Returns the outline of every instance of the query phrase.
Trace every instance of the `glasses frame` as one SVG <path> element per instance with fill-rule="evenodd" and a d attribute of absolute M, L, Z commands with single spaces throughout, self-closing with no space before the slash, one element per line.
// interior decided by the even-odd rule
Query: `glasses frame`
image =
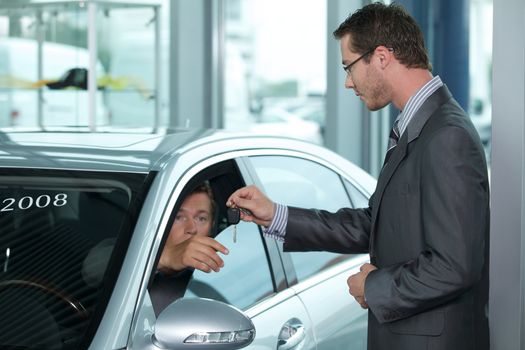
<path fill-rule="evenodd" d="M 366 56 L 370 54 L 375 51 L 376 48 L 372 48 L 367 51 L 362 55 L 347 65 L 343 66 L 343 70 L 345 71 L 348 76 L 351 76 L 351 70 L 354 65 Z"/>

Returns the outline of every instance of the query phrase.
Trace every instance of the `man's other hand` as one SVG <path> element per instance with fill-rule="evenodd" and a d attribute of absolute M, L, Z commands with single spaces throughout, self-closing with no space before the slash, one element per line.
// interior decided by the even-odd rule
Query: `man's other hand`
<path fill-rule="evenodd" d="M 364 289 L 365 285 L 365 281 L 367 277 L 370 272 L 378 268 L 368 263 L 365 263 L 360 268 L 360 272 L 349 277 L 347 283 L 349 288 L 349 292 L 356 300 L 360 304 L 362 308 L 367 309 L 368 305 L 365 300 Z"/>

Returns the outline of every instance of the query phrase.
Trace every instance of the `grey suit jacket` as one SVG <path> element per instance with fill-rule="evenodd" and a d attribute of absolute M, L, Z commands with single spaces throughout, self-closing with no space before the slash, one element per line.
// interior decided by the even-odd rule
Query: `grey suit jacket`
<path fill-rule="evenodd" d="M 379 268 L 368 275 L 365 286 L 365 295 L 369 306 L 368 349 L 474 349 L 489 349 L 487 309 L 488 296 L 489 220 L 489 187 L 485 157 L 478 135 L 469 118 L 452 97 L 445 85 L 430 96 L 414 117 L 379 176 L 376 189 L 369 202 L 369 208 L 353 209 L 344 208 L 335 213 L 317 210 L 290 208 L 284 248 L 290 251 L 324 250 L 343 253 L 370 253 L 371 263 Z"/>

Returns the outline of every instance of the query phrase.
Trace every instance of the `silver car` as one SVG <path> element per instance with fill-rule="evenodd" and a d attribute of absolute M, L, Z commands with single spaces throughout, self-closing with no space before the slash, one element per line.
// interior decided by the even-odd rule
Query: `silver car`
<path fill-rule="evenodd" d="M 321 208 L 334 211 L 341 207 L 365 207 L 376 180 L 353 164 L 323 147 L 287 138 L 229 134 L 216 131 L 187 130 L 168 134 L 41 132 L 0 133 L 0 349 L 249 349 L 366 349 L 367 315 L 348 293 L 346 279 L 368 260 L 367 255 L 343 255 L 323 252 L 283 253 L 282 244 L 263 236 L 261 228 L 252 223 L 239 223 L 235 228 L 226 221 L 226 199 L 236 188 L 255 183 L 274 200 L 287 205 Z M 230 254 L 224 256 L 225 266 L 217 273 L 194 272 L 183 297 L 173 302 L 156 316 L 149 289 L 163 245 L 177 209 L 188 190 L 205 179 L 210 182 L 218 208 L 216 239 L 229 248 Z M 234 228 L 237 232 L 236 243 L 232 239 Z"/>

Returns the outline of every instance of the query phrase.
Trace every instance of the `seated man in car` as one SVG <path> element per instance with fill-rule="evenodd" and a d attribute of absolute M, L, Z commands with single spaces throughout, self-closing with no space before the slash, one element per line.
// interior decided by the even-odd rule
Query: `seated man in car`
<path fill-rule="evenodd" d="M 228 250 L 221 244 L 210 236 L 214 228 L 214 220 L 216 209 L 212 191 L 208 184 L 204 183 L 192 191 L 185 199 L 176 215 L 157 266 L 157 272 L 149 290 L 155 312 L 157 315 L 173 301 L 183 296 L 194 269 L 200 270 L 205 272 L 218 271 L 225 265 L 218 253 L 228 254 Z"/>
<path fill-rule="evenodd" d="M 172 302 L 183 296 L 195 268 L 205 272 L 218 271 L 225 265 L 218 253 L 228 254 L 228 250 L 221 244 L 210 236 L 214 228 L 214 221 L 216 210 L 216 206 L 211 188 L 208 184 L 204 183 L 193 190 L 185 199 L 176 215 L 162 252 L 152 284 L 149 289 L 155 313 L 157 315 Z M 115 238 L 109 238 L 96 245 L 85 258 L 82 270 L 83 279 L 90 287 L 96 287 L 100 285 L 115 243 Z"/>

